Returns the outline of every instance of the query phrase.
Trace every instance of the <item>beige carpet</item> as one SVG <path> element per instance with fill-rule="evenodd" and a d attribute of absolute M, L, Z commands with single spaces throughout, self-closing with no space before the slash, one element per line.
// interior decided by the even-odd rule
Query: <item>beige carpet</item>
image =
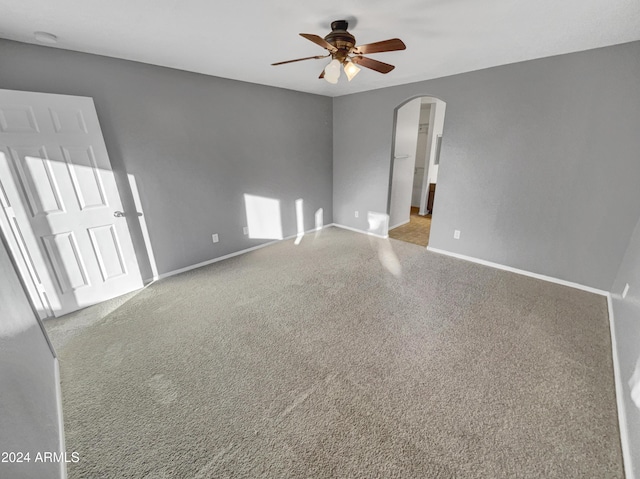
<path fill-rule="evenodd" d="M 306 235 L 298 247 L 288 241 L 153 284 L 102 318 L 74 329 L 74 335 L 58 335 L 75 316 L 47 323 L 55 339 L 65 338 L 60 353 L 67 450 L 80 452 L 80 463 L 69 465 L 69 478 L 448 478 L 623 478 L 617 423 L 606 300 L 599 296 L 427 252 L 420 246 L 329 228 L 316 237 Z M 382 264 L 396 271 L 395 254 L 402 274 L 393 276 Z"/>

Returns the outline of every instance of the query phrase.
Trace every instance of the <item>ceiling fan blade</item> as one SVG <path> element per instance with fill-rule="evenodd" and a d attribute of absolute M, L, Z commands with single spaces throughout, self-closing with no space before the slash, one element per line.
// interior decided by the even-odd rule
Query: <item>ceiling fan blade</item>
<path fill-rule="evenodd" d="M 289 63 L 307 60 L 314 59 L 319 59 L 326 58 L 330 55 L 326 55 L 322 56 L 314 56 L 302 58 L 291 60 L 279 62 L 270 65 L 275 66 Z"/>
<path fill-rule="evenodd" d="M 301 36 L 326 49 L 330 52 L 333 53 L 337 51 L 337 48 L 332 45 L 325 40 L 321 37 L 317 35 L 311 34 L 300 33 L 300 37 Z"/>
<path fill-rule="evenodd" d="M 318 78 L 321 79 L 323 79 L 325 75 L 325 73 L 324 68 Z"/>
<path fill-rule="evenodd" d="M 385 74 L 393 70 L 396 66 L 382 62 L 365 57 L 361 56 L 355 56 L 351 58 L 353 62 L 366 68 L 368 68 L 379 72 Z"/>
<path fill-rule="evenodd" d="M 353 51 L 354 54 L 367 54 L 385 52 L 402 50 L 406 49 L 406 45 L 399 38 L 389 39 L 390 40 L 381 41 L 364 45 L 356 46 Z"/>

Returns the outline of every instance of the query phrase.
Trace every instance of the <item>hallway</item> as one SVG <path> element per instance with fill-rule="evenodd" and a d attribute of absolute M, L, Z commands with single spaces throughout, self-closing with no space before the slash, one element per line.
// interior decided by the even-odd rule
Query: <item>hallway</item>
<path fill-rule="evenodd" d="M 389 231 L 389 237 L 411 243 L 426 247 L 429 241 L 431 222 L 431 214 L 424 216 L 418 215 L 419 207 L 411 207 L 410 222 L 406 224 Z"/>

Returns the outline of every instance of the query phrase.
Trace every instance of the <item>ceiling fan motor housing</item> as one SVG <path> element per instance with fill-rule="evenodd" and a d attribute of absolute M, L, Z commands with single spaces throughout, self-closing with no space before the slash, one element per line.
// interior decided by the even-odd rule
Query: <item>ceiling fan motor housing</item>
<path fill-rule="evenodd" d="M 347 31 L 348 25 L 347 20 L 337 20 L 331 23 L 332 31 L 323 38 L 318 35 L 305 33 L 299 33 L 302 37 L 325 49 L 329 54 L 306 57 L 271 64 L 278 65 L 314 59 L 322 59 L 331 56 L 332 60 L 325 69 L 331 66 L 331 70 L 337 69 L 339 73 L 341 63 L 350 80 L 360 70 L 355 64 L 385 74 L 393 70 L 395 66 L 363 56 L 364 54 L 387 52 L 402 50 L 406 48 L 405 44 L 398 38 L 357 46 L 355 37 Z M 318 78 L 328 78 L 324 75 L 326 71 Z M 339 75 L 335 75 L 336 82 Z"/>
<path fill-rule="evenodd" d="M 348 55 L 354 47 L 356 42 L 355 37 L 347 31 L 348 23 L 346 20 L 337 20 L 331 23 L 332 32 L 325 36 L 324 40 L 338 49 L 338 50 L 332 54 L 333 58 L 338 60 L 342 63 L 345 61 Z"/>

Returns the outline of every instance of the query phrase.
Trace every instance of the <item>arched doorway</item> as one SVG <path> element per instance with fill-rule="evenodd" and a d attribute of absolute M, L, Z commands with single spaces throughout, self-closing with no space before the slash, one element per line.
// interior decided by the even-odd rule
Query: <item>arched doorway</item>
<path fill-rule="evenodd" d="M 426 95 L 412 98 L 399 105 L 394 112 L 394 126 L 387 212 L 389 216 L 389 237 L 425 246 L 428 246 L 432 214 L 434 209 L 439 161 L 439 150 L 443 131 L 446 103 L 435 97 Z"/>

